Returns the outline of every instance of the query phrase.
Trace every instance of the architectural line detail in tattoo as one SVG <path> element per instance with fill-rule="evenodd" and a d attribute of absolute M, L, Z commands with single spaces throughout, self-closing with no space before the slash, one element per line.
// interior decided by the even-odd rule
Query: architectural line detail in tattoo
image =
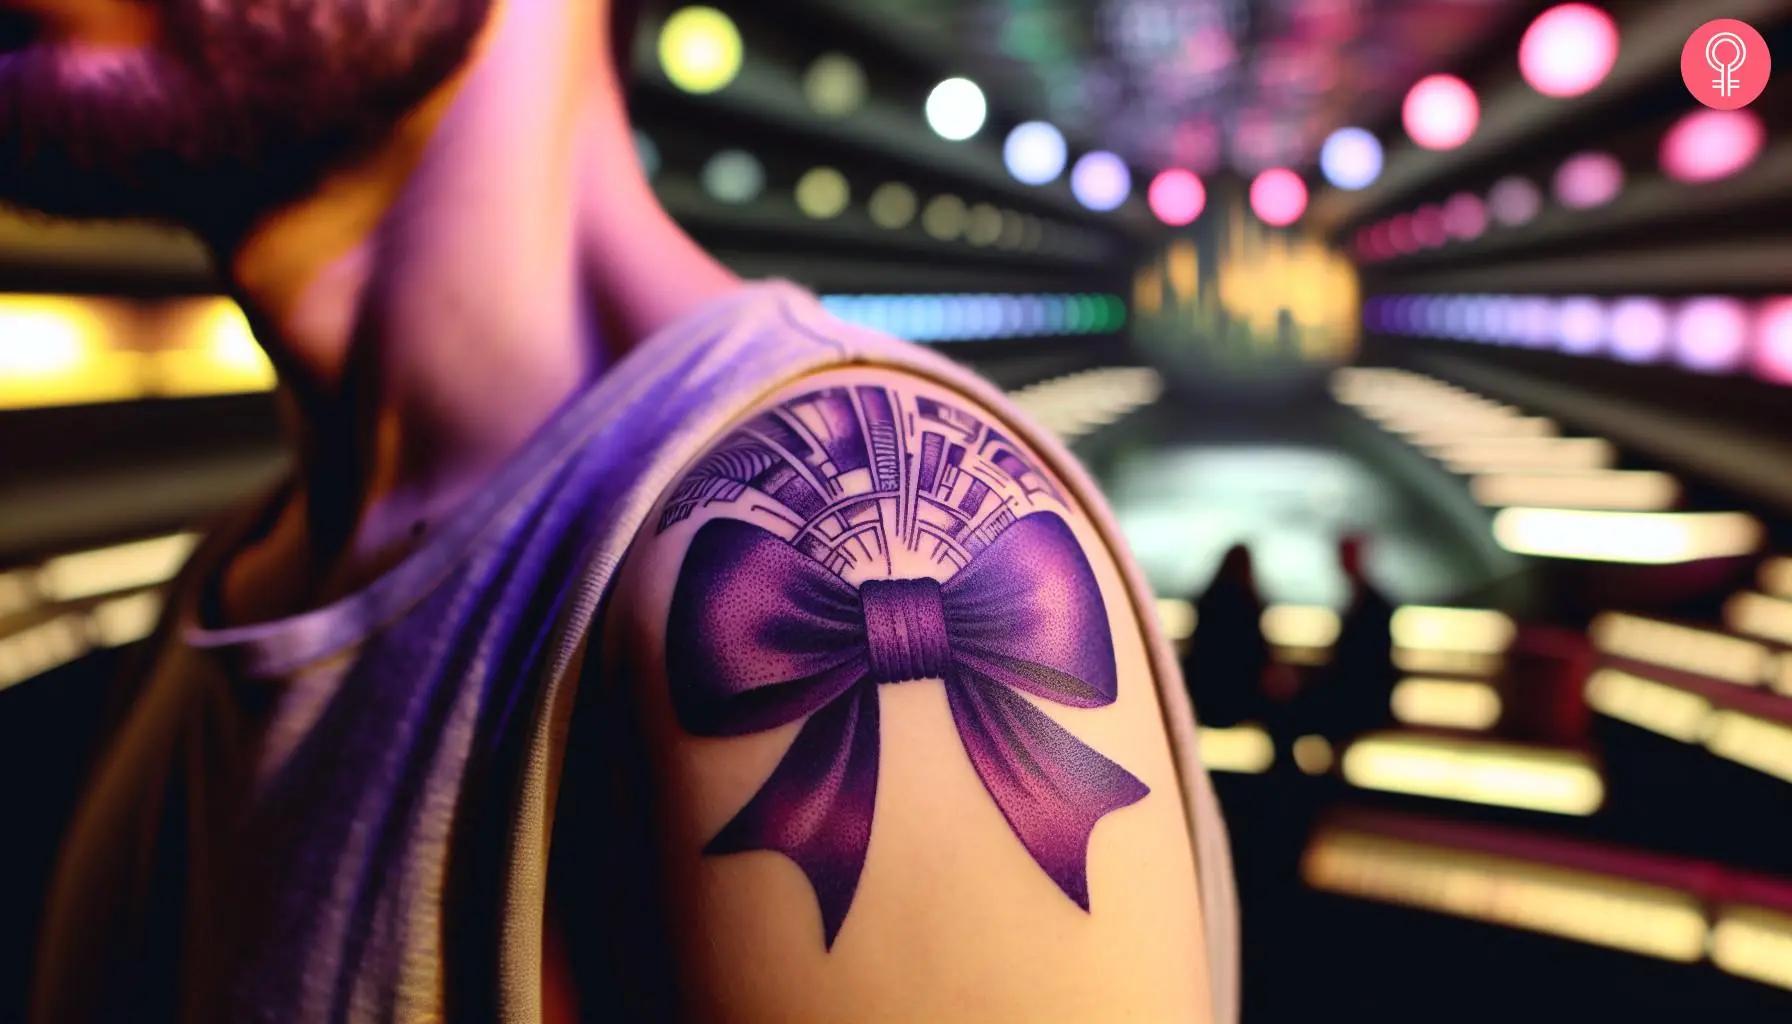
<path fill-rule="evenodd" d="M 1066 896 L 1087 912 L 1086 849 L 1097 821 L 1149 793 L 1144 783 L 1066 731 L 1022 694 L 1078 709 L 1106 706 L 1117 700 L 1117 670 L 1105 607 L 1092 569 L 1068 523 L 1053 511 L 1014 512 L 1051 485 L 1012 445 L 964 411 L 874 387 L 813 391 L 756 418 L 755 431 L 772 436 L 835 495 L 810 507 L 835 509 L 788 538 L 742 518 L 712 518 L 695 531 L 676 579 L 667 629 L 666 663 L 673 708 L 683 729 L 697 736 L 742 736 L 804 721 L 793 742 L 760 788 L 704 848 L 711 856 L 765 849 L 785 854 L 803 870 L 817 896 L 826 946 L 832 949 L 857 891 L 869 843 L 879 767 L 878 686 L 941 679 L 953 722 L 973 768 L 1025 850 Z M 726 438 L 675 490 L 660 523 L 662 531 L 710 502 L 737 500 L 749 489 L 796 513 L 808 497 L 789 491 L 797 475 L 735 437 Z M 972 479 L 961 468 L 972 444 L 1005 446 L 1004 481 Z M 893 545 L 934 561 L 936 575 L 886 578 Z M 871 426 L 877 421 L 921 436 L 898 438 Z"/>

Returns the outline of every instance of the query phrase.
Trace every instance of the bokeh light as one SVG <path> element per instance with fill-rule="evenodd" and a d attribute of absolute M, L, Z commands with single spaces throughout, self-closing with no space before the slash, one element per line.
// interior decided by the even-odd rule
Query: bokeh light
<path fill-rule="evenodd" d="M 759 196 L 764 186 L 764 170 L 757 158 L 742 150 L 733 149 L 717 152 L 704 166 L 699 176 L 703 190 L 713 198 L 726 203 L 739 204 L 751 202 Z"/>
<path fill-rule="evenodd" d="M 1164 223 L 1171 226 L 1182 226 L 1193 222 L 1203 210 L 1206 202 L 1206 189 L 1199 177 L 1187 169 L 1174 168 L 1161 171 L 1148 187 L 1147 200 L 1152 212 Z"/>
<path fill-rule="evenodd" d="M 839 171 L 831 167 L 822 166 L 813 168 L 804 174 L 797 184 L 795 191 L 795 198 L 800 211 L 812 219 L 829 219 L 842 213 L 850 201 L 850 190 L 848 182 Z"/>
<path fill-rule="evenodd" d="M 1608 153 L 1593 151 L 1575 155 L 1562 164 L 1554 176 L 1553 187 L 1557 200 L 1571 209 L 1585 209 L 1603 205 L 1615 199 L 1622 189 L 1624 182 L 1624 169 L 1615 157 Z"/>
<path fill-rule="evenodd" d="M 951 194 L 942 194 L 931 199 L 922 213 L 922 225 L 925 232 L 936 240 L 947 241 L 957 238 L 965 230 L 967 215 L 966 205 L 961 198 Z"/>
<path fill-rule="evenodd" d="M 1744 361 L 1749 341 L 1748 311 L 1742 302 L 1732 298 L 1712 296 L 1690 299 L 1681 306 L 1675 318 L 1673 347 L 1676 360 L 1688 369 L 1704 373 L 1726 373 L 1736 371 Z"/>
<path fill-rule="evenodd" d="M 1618 28 L 1611 15 L 1587 3 L 1565 3 L 1549 9 L 1535 19 L 1522 37 L 1518 57 L 1521 74 L 1533 88 L 1544 95 L 1560 98 L 1579 96 L 1592 90 L 1608 75 L 1616 60 L 1619 48 Z"/>
<path fill-rule="evenodd" d="M 1471 240 L 1480 236 L 1486 229 L 1488 217 L 1486 206 L 1478 196 L 1469 192 L 1460 192 L 1450 197 L 1443 206 L 1446 231 L 1453 237 L 1462 240 Z"/>
<path fill-rule="evenodd" d="M 1442 207 L 1432 204 L 1426 204 L 1413 213 L 1413 232 L 1420 246 L 1426 248 L 1437 248 L 1445 244 L 1449 238 L 1445 213 Z"/>
<path fill-rule="evenodd" d="M 1670 318 L 1665 304 L 1658 299 L 1638 296 L 1621 299 L 1611 307 L 1608 325 L 1611 354 L 1619 360 L 1634 363 L 1657 362 L 1665 356 L 1670 340 Z"/>
<path fill-rule="evenodd" d="M 1763 380 L 1783 384 L 1792 384 L 1792 297 L 1781 297 L 1769 300 L 1762 305 L 1757 318 L 1755 347 L 1755 371 Z"/>
<path fill-rule="evenodd" d="M 1024 295 L 962 294 L 858 295 L 829 294 L 820 296 L 823 307 L 840 319 L 918 342 L 930 342 L 1033 337 L 1055 334 L 1099 334 L 1117 331 L 1124 323 L 1128 311 L 1119 296 L 1084 294 L 1028 294 Z"/>
<path fill-rule="evenodd" d="M 1603 347 L 1607 339 L 1607 313 L 1602 301 L 1591 297 L 1577 296 L 1562 300 L 1557 312 L 1557 340 L 1562 351 L 1577 355 L 1593 354 Z"/>
<path fill-rule="evenodd" d="M 1382 147 L 1373 134 L 1364 129 L 1356 127 L 1344 127 L 1335 131 L 1325 140 L 1320 153 L 1320 168 L 1327 181 L 1335 187 L 1349 191 L 1360 190 L 1372 184 L 1380 175 L 1384 159 Z"/>
<path fill-rule="evenodd" d="M 736 78 L 742 64 L 743 44 L 737 28 L 725 14 L 710 7 L 694 6 L 677 10 L 664 23 L 658 39 L 658 54 L 662 69 L 674 86 L 685 92 L 697 94 L 712 93 L 725 87 Z"/>
<path fill-rule="evenodd" d="M 1000 236 L 1002 229 L 1002 218 L 999 210 L 989 203 L 977 203 L 969 209 L 966 220 L 965 239 L 972 245 L 981 247 L 994 244 Z"/>
<path fill-rule="evenodd" d="M 1131 186 L 1130 172 L 1123 160 L 1112 152 L 1097 150 L 1085 154 L 1075 162 L 1071 174 L 1071 189 L 1077 201 L 1087 208 L 1099 212 L 1110 211 L 1120 206 L 1130 194 Z"/>
<path fill-rule="evenodd" d="M 1537 187 L 1526 178 L 1512 176 L 1499 180 L 1489 192 L 1488 201 L 1489 210 L 1495 220 L 1506 226 L 1513 227 L 1527 223 L 1537 215 L 1541 206 L 1541 196 Z"/>
<path fill-rule="evenodd" d="M 1555 341 L 1558 306 L 1555 300 L 1541 296 L 1530 296 L 1519 301 L 1516 319 L 1516 339 L 1519 345 L 1530 348 L 1546 348 Z"/>
<path fill-rule="evenodd" d="M 1422 79 L 1409 90 L 1402 105 L 1403 124 L 1410 138 L 1421 147 L 1433 150 L 1448 150 L 1460 146 L 1472 136 L 1479 121 L 1479 104 L 1474 92 L 1462 79 L 1446 74 L 1435 74 Z"/>
<path fill-rule="evenodd" d="M 1005 139 L 1003 152 L 1004 162 L 1011 175 L 1020 182 L 1032 185 L 1041 185 L 1053 181 L 1062 173 L 1067 161 L 1066 143 L 1060 131 L 1048 123 L 1039 121 L 1029 121 L 1016 126 Z"/>
<path fill-rule="evenodd" d="M 1394 216 L 1387 222 L 1388 238 L 1393 249 L 1397 254 L 1408 255 L 1417 252 L 1421 246 L 1414 229 L 1414 220 L 1411 214 L 1402 213 Z"/>
<path fill-rule="evenodd" d="M 996 242 L 997 247 L 1004 250 L 1011 250 L 1021 247 L 1025 233 L 1025 219 L 1023 215 L 1011 209 L 1001 210 L 1002 227 Z"/>
<path fill-rule="evenodd" d="M 804 75 L 802 85 L 805 96 L 812 110 L 825 117 L 844 117 L 856 111 L 863 103 L 867 89 L 866 77 L 860 65 L 850 57 L 839 53 L 825 53 L 811 63 Z"/>
<path fill-rule="evenodd" d="M 1747 109 L 1724 111 L 1702 108 L 1680 118 L 1663 137 L 1659 158 L 1662 171 L 1675 180 L 1687 183 L 1704 183 L 1729 177 L 1747 168 L 1761 152 L 1766 140 L 1766 130 L 1759 116 Z"/>
<path fill-rule="evenodd" d="M 982 127 L 987 116 L 987 103 L 981 88 L 967 78 L 955 77 L 940 82 L 930 93 L 925 104 L 925 117 L 931 128 L 943 138 L 953 141 L 962 141 L 975 135 Z"/>
<path fill-rule="evenodd" d="M 1252 181 L 1249 196 L 1251 208 L 1264 223 L 1274 227 L 1285 227 L 1297 221 L 1306 209 L 1308 194 L 1304 181 L 1292 171 L 1285 168 L 1272 168 L 1261 173 Z"/>
<path fill-rule="evenodd" d="M 873 191 L 868 202 L 868 212 L 873 222 L 880 227 L 893 230 L 905 227 L 914 219 L 918 205 L 915 193 L 906 185 L 895 182 L 888 182 L 881 185 Z"/>

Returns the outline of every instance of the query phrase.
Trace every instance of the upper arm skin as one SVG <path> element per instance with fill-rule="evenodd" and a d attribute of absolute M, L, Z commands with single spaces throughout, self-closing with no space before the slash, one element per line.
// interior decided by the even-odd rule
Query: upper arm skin
<path fill-rule="evenodd" d="M 653 757 L 667 898 L 683 990 L 693 1019 L 741 1021 L 1207 1021 L 1211 1015 L 1196 873 L 1179 786 L 1138 618 L 1098 530 L 1036 455 L 1018 446 L 991 413 L 951 390 L 897 371 L 857 367 L 809 377 L 768 398 L 681 475 L 637 539 L 612 600 L 607 648 L 632 666 Z M 938 672 L 929 680 L 897 682 L 904 664 Z M 869 581 L 934 580 L 905 589 Z M 1086 891 L 1077 874 L 1086 851 Z"/>

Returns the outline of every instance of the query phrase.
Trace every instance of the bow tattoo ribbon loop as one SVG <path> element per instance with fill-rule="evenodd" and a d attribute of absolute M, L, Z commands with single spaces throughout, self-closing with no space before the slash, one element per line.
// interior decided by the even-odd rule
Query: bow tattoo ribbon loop
<path fill-rule="evenodd" d="M 805 872 L 819 901 L 826 945 L 831 949 L 856 892 L 868 848 L 878 782 L 879 685 L 941 678 L 960 740 L 984 786 L 1034 860 L 1073 902 L 1089 910 L 1085 852 L 1098 819 L 1147 795 L 1145 784 L 1067 732 L 1020 694 L 1079 708 L 1105 707 L 1118 697 L 1114 652 L 1104 606 L 1092 569 L 1066 522 L 1043 511 L 1023 517 L 944 583 L 929 579 L 871 580 L 856 588 L 773 533 L 737 519 L 714 519 L 700 527 L 682 563 L 670 610 L 666 661 L 673 708 L 683 729 L 698 736 L 744 736 L 807 718 L 783 758 L 753 797 L 704 848 L 708 855 L 764 850 L 783 852 Z"/>

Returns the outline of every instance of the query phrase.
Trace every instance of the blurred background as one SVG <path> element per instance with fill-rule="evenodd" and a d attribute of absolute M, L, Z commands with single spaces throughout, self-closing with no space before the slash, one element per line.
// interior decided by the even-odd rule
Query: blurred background
<path fill-rule="evenodd" d="M 1792 2 L 1766 0 L 1544 4 L 1497 0 L 743 0 L 652 10 L 636 43 L 637 153 L 669 210 L 740 273 L 808 284 L 839 316 L 932 346 L 979 369 L 1065 438 L 1101 482 L 1160 599 L 1156 611 L 1184 654 L 1211 768 L 1232 829 L 1243 901 L 1246 1021 L 1386 1020 L 1771 1020 L 1792 1012 L 1792 281 L 1792 76 L 1783 72 L 1744 110 L 1701 107 L 1681 79 L 1681 49 L 1704 21 L 1739 17 L 1792 56 Z M 0 211 L 0 776 L 25 872 L 46 865 L 86 750 L 52 712 L 94 705 L 105 676 L 147 629 L 199 523 L 273 478 L 284 465 L 269 368 L 193 242 L 147 228 L 61 226 Z M 16 932 L 36 912 L 28 892 L 0 911 Z"/>

